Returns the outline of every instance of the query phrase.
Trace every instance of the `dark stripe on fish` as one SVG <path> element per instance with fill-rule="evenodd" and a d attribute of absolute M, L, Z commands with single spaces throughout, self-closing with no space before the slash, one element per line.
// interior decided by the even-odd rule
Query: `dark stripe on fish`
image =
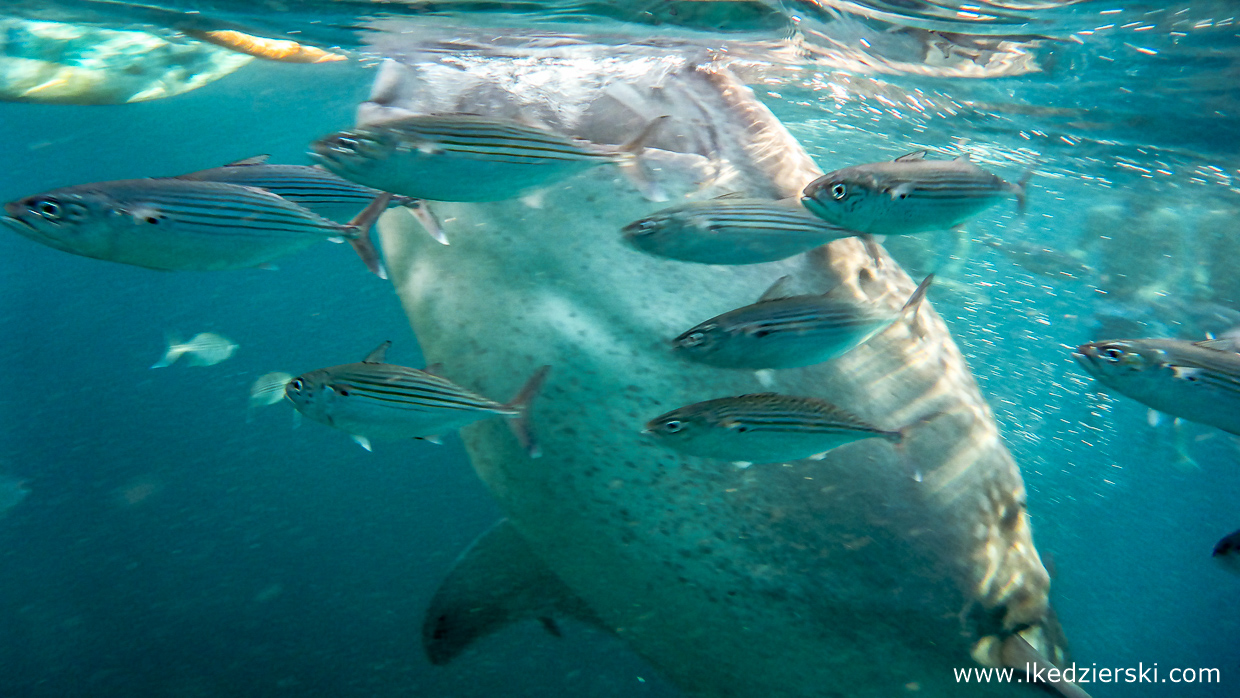
<path fill-rule="evenodd" d="M 502 414 L 514 414 L 514 411 L 434 375 L 401 367 L 385 366 L 377 370 L 364 372 L 355 370 L 339 371 L 333 373 L 330 380 L 333 385 L 346 385 L 351 392 L 350 397 L 355 396 L 372 399 L 393 406 L 411 409 L 427 408 L 432 409 L 492 412 Z"/>
<path fill-rule="evenodd" d="M 604 153 L 592 152 L 559 135 L 533 127 L 462 117 L 456 117 L 449 119 L 419 119 L 415 122 L 408 121 L 391 125 L 391 130 L 396 133 L 430 141 L 430 147 L 454 152 L 485 156 L 498 161 L 520 163 L 553 160 L 571 161 L 609 159 L 614 157 Z M 382 123 L 371 128 L 377 131 L 385 130 Z"/>

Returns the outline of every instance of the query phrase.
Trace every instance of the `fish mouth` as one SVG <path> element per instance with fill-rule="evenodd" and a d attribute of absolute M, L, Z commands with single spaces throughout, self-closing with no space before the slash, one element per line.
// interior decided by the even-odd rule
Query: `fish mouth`
<path fill-rule="evenodd" d="M 13 201 L 4 204 L 4 211 L 6 215 L 0 218 L 0 220 L 19 222 L 28 227 L 33 228 L 33 226 L 25 220 L 22 214 L 27 213 L 27 207 L 23 205 L 21 201 Z"/>
<path fill-rule="evenodd" d="M 1078 347 L 1071 354 L 1072 357 L 1080 367 L 1092 375 L 1096 373 L 1097 363 L 1097 352 L 1096 347 L 1086 344 Z"/>
<path fill-rule="evenodd" d="M 34 233 L 38 232 L 35 226 L 19 214 L 20 208 L 14 208 L 15 204 L 6 204 L 4 208 L 7 215 L 0 216 L 0 222 L 8 225 L 21 235 L 27 232 Z"/>
<path fill-rule="evenodd" d="M 808 186 L 800 200 L 802 204 L 807 210 L 821 218 L 826 219 L 825 213 L 826 209 L 813 195 Z"/>

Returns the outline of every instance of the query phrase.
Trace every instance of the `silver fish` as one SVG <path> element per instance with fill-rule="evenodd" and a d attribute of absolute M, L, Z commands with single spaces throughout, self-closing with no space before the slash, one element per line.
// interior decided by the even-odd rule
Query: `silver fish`
<path fill-rule="evenodd" d="M 196 335 L 186 343 L 170 337 L 165 355 L 150 368 L 159 368 L 171 366 L 182 356 L 188 356 L 187 362 L 192 366 L 212 366 L 230 358 L 238 347 L 235 342 L 215 333 L 204 332 Z"/>
<path fill-rule="evenodd" d="M 502 405 L 428 371 L 383 363 L 390 341 L 373 350 L 362 362 L 335 366 L 308 372 L 290 380 L 285 387 L 285 395 L 300 413 L 311 419 L 345 431 L 369 451 L 371 438 L 395 440 L 415 438 L 437 441 L 440 434 L 492 416 L 506 416 L 514 433 L 533 458 L 539 454 L 527 427 L 529 404 L 541 386 L 549 369 L 545 366 L 534 374 L 511 402 Z"/>
<path fill-rule="evenodd" d="M 827 402 L 813 398 L 763 393 L 709 400 L 682 407 L 655 418 L 646 424 L 646 431 L 668 447 L 688 454 L 717 459 L 755 463 L 783 462 L 815 457 L 857 440 L 880 437 L 896 443 L 902 439 L 902 432 L 882 430 Z"/>
<path fill-rule="evenodd" d="M 221 182 L 264 189 L 306 208 L 326 218 L 339 222 L 348 220 L 383 192 L 342 178 L 320 167 L 285 164 L 269 164 L 269 155 L 259 155 L 233 162 L 226 165 L 181 175 L 175 178 L 185 180 Z M 413 213 L 432 236 L 444 245 L 447 241 L 437 220 L 423 201 L 402 196 L 392 198 L 391 204 L 404 206 Z"/>
<path fill-rule="evenodd" d="M 808 210 L 827 221 L 863 233 L 875 235 L 896 235 L 951 228 L 989 208 L 1008 195 L 1015 195 L 1021 212 L 1025 206 L 1025 184 L 1032 172 L 1027 172 L 1017 185 L 1010 183 L 982 169 L 963 156 L 952 160 L 926 160 L 926 150 L 905 155 L 891 162 L 883 162 L 848 167 L 823 175 L 805 187 L 801 201 Z"/>
<path fill-rule="evenodd" d="M 1240 436 L 1240 353 L 1236 353 L 1231 339 L 1192 342 L 1172 339 L 1126 339 L 1094 342 L 1079 346 L 1072 355 L 1082 367 L 1106 386 L 1161 412 L 1216 427 Z"/>
<path fill-rule="evenodd" d="M 329 170 L 349 180 L 381 190 L 432 201 L 492 201 L 516 198 L 527 192 L 603 164 L 614 163 L 652 200 L 664 200 L 664 196 L 646 181 L 637 158 L 663 117 L 652 120 L 635 138 L 620 147 L 600 145 L 514 121 L 492 119 L 468 114 L 433 114 L 404 117 L 332 134 L 313 142 L 311 156 Z"/>
<path fill-rule="evenodd" d="M 775 200 L 727 196 L 665 208 L 630 224 L 623 229 L 625 241 L 645 253 L 680 261 L 722 265 L 743 265 L 769 262 L 787 258 L 841 238 L 856 236 L 856 232 L 836 226 L 806 212 L 795 199 Z"/>
<path fill-rule="evenodd" d="M 672 343 L 675 351 L 690 360 L 721 367 L 760 369 L 787 368 L 809 366 L 838 357 L 867 341 L 910 312 L 915 313 L 934 277 L 933 273 L 926 277 L 909 298 L 902 309 L 894 312 L 881 306 L 860 306 L 855 303 L 833 300 L 832 294 L 780 297 L 780 289 L 786 277 L 779 280 L 756 303 L 725 313 L 700 324 L 677 337 Z"/>
<path fill-rule="evenodd" d="M 1234 574 L 1240 575 L 1240 529 L 1220 539 L 1213 551 L 1213 558 L 1226 570 Z"/>
<path fill-rule="evenodd" d="M 386 207 L 389 195 L 383 193 L 347 225 L 338 224 L 266 190 L 233 184 L 184 180 L 173 178 L 153 178 L 92 183 L 57 189 L 6 204 L 4 221 L 17 233 L 55 249 L 87 257 L 161 270 L 210 271 L 257 267 L 327 239 L 347 238 L 371 271 L 386 279 L 378 253 L 369 238 L 369 228 Z"/>

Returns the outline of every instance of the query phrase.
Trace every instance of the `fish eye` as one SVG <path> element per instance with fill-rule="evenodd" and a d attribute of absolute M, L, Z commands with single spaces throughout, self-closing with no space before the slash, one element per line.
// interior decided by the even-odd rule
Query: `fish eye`
<path fill-rule="evenodd" d="M 304 388 L 304 384 L 301 378 L 296 378 L 289 382 L 288 387 L 289 391 L 299 392 Z"/>
<path fill-rule="evenodd" d="M 357 137 L 344 135 L 336 136 L 331 145 L 334 150 L 345 152 L 357 152 L 361 147 L 362 143 Z"/>
<path fill-rule="evenodd" d="M 1100 356 L 1110 362 L 1117 363 L 1121 361 L 1125 356 L 1125 352 L 1121 349 L 1114 347 L 1107 347 L 1099 352 Z"/>
<path fill-rule="evenodd" d="M 683 429 L 683 423 L 678 420 L 669 420 L 663 424 L 664 431 L 668 433 L 677 433 Z"/>
<path fill-rule="evenodd" d="M 61 207 L 59 203 L 53 199 L 43 199 L 35 203 L 35 210 L 44 218 L 50 220 L 58 220 L 61 216 Z"/>
<path fill-rule="evenodd" d="M 832 197 L 836 200 L 841 200 L 847 195 L 847 188 L 845 184 L 841 183 L 836 183 L 831 188 Z"/>

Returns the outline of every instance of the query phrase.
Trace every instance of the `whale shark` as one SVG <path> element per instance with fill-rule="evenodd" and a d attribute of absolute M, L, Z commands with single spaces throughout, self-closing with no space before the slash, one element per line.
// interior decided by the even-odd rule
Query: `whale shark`
<path fill-rule="evenodd" d="M 947 326 L 928 301 L 910 321 L 894 323 L 862 346 L 821 365 L 759 373 L 693 363 L 676 356 L 670 340 L 699 321 L 754 302 L 781 276 L 794 294 L 833 291 L 834 297 L 896 313 L 916 286 L 892 258 L 849 237 L 786 260 L 743 266 L 689 264 L 643 254 L 623 242 L 623 226 L 668 204 L 651 203 L 611 168 L 594 168 L 517 200 L 430 204 L 452 244 L 439 245 L 403 210 L 388 211 L 377 226 L 393 284 L 427 359 L 439 374 L 488 394 L 509 395 L 540 365 L 553 367 L 529 418 L 543 455 L 532 460 L 499 419 L 474 423 L 460 432 L 473 466 L 507 517 L 466 551 L 431 601 L 422 631 L 432 662 L 470 662 L 470 644 L 510 623 L 535 618 L 558 634 L 557 618 L 572 617 L 619 636 L 688 695 L 715 697 L 1031 696 L 1045 693 L 1028 682 L 959 685 L 953 668 L 1061 666 L 1069 661 L 1066 641 L 1049 601 L 1050 579 L 1033 542 L 1022 477 Z M 728 68 L 705 53 L 655 47 L 566 45 L 461 54 L 407 51 L 382 64 L 369 101 L 358 108 L 359 125 L 415 113 L 466 113 L 520 120 L 600 143 L 618 144 L 654 117 L 670 115 L 642 156 L 653 178 L 676 201 L 702 200 L 732 192 L 771 200 L 792 197 L 823 172 L 779 121 Z M 688 403 L 764 391 L 825 399 L 883 430 L 904 430 L 900 443 L 868 438 L 832 450 L 820 459 L 742 466 L 665 449 L 641 432 L 647 420 Z M 1072 683 L 1051 685 L 1065 696 L 1086 695 Z"/>

